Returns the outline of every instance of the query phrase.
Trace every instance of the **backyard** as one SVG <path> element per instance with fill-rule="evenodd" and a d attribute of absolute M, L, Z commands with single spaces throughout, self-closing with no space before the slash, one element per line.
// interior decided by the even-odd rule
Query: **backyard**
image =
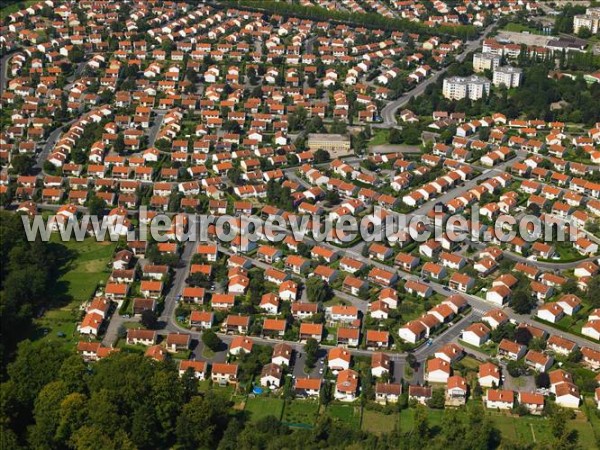
<path fill-rule="evenodd" d="M 274 416 L 277 420 L 281 420 L 284 403 L 282 399 L 267 397 L 248 397 L 245 404 L 245 410 L 249 415 L 250 420 L 256 421 L 269 416 Z"/>
<path fill-rule="evenodd" d="M 362 424 L 362 429 L 371 433 L 380 434 L 389 433 L 400 426 L 398 414 L 386 414 L 376 411 L 363 409 Z"/>
<path fill-rule="evenodd" d="M 336 403 L 333 403 L 326 407 L 325 414 L 335 420 L 336 419 L 344 423 L 353 427 L 359 428 L 361 423 L 361 409 L 360 405 Z"/>
<path fill-rule="evenodd" d="M 286 402 L 285 404 L 282 421 L 289 426 L 307 425 L 312 426 L 316 420 L 319 408 L 319 405 L 317 401 L 309 400 L 296 400 Z"/>

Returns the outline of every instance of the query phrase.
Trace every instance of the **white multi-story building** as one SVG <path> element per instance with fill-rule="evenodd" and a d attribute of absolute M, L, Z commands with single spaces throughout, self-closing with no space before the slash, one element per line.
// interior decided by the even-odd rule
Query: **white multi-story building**
<path fill-rule="evenodd" d="M 522 75 L 522 69 L 516 67 L 510 66 L 502 66 L 495 69 L 493 73 L 493 85 L 497 87 L 503 85 L 508 88 L 512 88 L 520 86 Z"/>
<path fill-rule="evenodd" d="M 583 28 L 586 28 L 590 30 L 592 34 L 598 33 L 600 29 L 600 7 L 591 7 L 586 9 L 586 14 L 574 16 L 573 22 L 574 32 L 577 33 Z"/>
<path fill-rule="evenodd" d="M 459 100 L 464 98 L 468 98 L 472 100 L 477 100 L 483 97 L 484 92 L 489 95 L 491 84 L 489 80 L 483 77 L 474 75 L 467 77 L 459 77 L 457 76 L 444 79 L 443 84 L 443 94 L 446 99 Z"/>
<path fill-rule="evenodd" d="M 473 57 L 473 70 L 478 73 L 488 70 L 492 71 L 493 70 L 500 66 L 501 56 L 490 53 L 476 53 Z"/>

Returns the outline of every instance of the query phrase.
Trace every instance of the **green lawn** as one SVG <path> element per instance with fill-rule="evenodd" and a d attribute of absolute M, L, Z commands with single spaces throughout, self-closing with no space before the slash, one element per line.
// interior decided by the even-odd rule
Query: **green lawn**
<path fill-rule="evenodd" d="M 511 32 L 519 32 L 517 33 L 527 32 L 531 34 L 535 34 L 539 35 L 543 34 L 540 31 L 535 28 L 529 27 L 525 25 L 517 23 L 507 23 L 503 30 Z"/>
<path fill-rule="evenodd" d="M 294 400 L 286 403 L 284 409 L 282 421 L 288 425 L 313 425 L 317 416 L 319 407 L 319 402 L 312 400 Z"/>
<path fill-rule="evenodd" d="M 410 432 L 414 425 L 414 418 L 416 410 L 412 408 L 401 410 L 400 417 L 400 430 L 403 432 Z M 442 421 L 444 410 L 438 410 L 428 409 L 428 421 L 430 427 L 439 427 Z"/>
<path fill-rule="evenodd" d="M 79 308 L 82 302 L 92 297 L 98 284 L 105 281 L 108 277 L 110 272 L 107 268 L 117 243 L 97 242 L 91 238 L 81 242 L 60 242 L 57 235 L 53 235 L 51 240 L 54 244 L 63 246 L 65 252 L 72 252 L 72 257 L 65 267 L 61 268 L 61 274 L 52 293 L 52 298 L 56 300 L 57 306 L 46 311 L 43 316 L 34 321 L 34 330 L 31 339 L 57 340 L 64 343 L 67 347 L 74 347 L 79 340 L 79 335 L 76 331 L 76 324 L 81 318 L 82 313 Z"/>
<path fill-rule="evenodd" d="M 408 409 L 405 409 L 400 412 L 400 428 L 402 432 L 406 432 L 411 431 L 414 425 L 414 415 L 415 411 L 412 407 Z"/>
<path fill-rule="evenodd" d="M 472 357 L 468 356 L 460 360 L 460 363 L 467 369 L 478 370 L 480 363 L 477 359 L 476 359 Z"/>
<path fill-rule="evenodd" d="M 58 295 L 66 295 L 71 301 L 80 303 L 91 298 L 95 292 L 96 288 L 98 284 L 104 284 L 110 274 L 110 269 L 108 265 L 115 250 L 117 242 L 99 242 L 92 238 L 87 238 L 81 242 L 73 241 L 63 242 L 59 240 L 58 234 L 52 234 L 51 242 L 64 246 L 66 251 L 73 252 L 73 257 L 69 263 L 61 270 L 62 274 L 58 280 L 57 287 Z"/>
<path fill-rule="evenodd" d="M 20 1 L 0 8 L 0 16 L 4 19 L 6 16 L 16 12 L 20 10 L 20 6 L 24 6 L 27 7 L 36 3 L 38 3 L 38 0 L 23 0 L 25 1 Z"/>
<path fill-rule="evenodd" d="M 351 404 L 333 403 L 327 407 L 325 414 L 334 419 L 336 419 L 346 424 L 348 424 L 354 427 L 360 427 L 361 419 L 361 408 L 359 404 Z"/>
<path fill-rule="evenodd" d="M 572 429 L 577 430 L 579 438 L 579 444 L 582 448 L 586 449 L 598 448 L 599 442 L 594 433 L 594 429 L 589 421 L 578 419 L 580 420 L 572 420 L 569 424 L 569 428 Z"/>
<path fill-rule="evenodd" d="M 282 410 L 284 405 L 284 401 L 278 398 L 262 397 L 247 398 L 248 399 L 245 405 L 245 409 L 249 414 L 251 420 L 256 421 L 265 417 L 272 416 L 276 417 L 279 421 L 282 415 Z"/>
<path fill-rule="evenodd" d="M 57 341 L 63 343 L 69 349 L 73 348 L 79 340 L 79 335 L 76 331 L 76 326 L 80 316 L 78 310 L 62 309 L 49 310 L 40 318 L 35 320 L 34 335 L 30 337 L 32 340 L 41 339 L 49 341 Z"/>
<path fill-rule="evenodd" d="M 400 426 L 398 414 L 391 414 L 387 415 L 380 412 L 365 409 L 363 410 L 362 425 L 362 429 L 369 432 L 377 434 L 389 433 Z"/>
<path fill-rule="evenodd" d="M 595 401 L 589 396 L 585 398 L 585 409 L 597 442 L 600 444 L 600 411 L 597 410 Z"/>
<path fill-rule="evenodd" d="M 389 143 L 389 130 L 385 129 L 376 129 L 373 136 L 369 142 L 369 145 L 372 146 L 387 144 Z"/>
<path fill-rule="evenodd" d="M 537 442 L 550 441 L 552 437 L 549 425 L 549 421 L 543 418 L 525 417 L 515 417 L 497 414 L 489 416 L 492 421 L 502 434 L 503 438 L 508 439 L 512 441 L 530 444 Z"/>

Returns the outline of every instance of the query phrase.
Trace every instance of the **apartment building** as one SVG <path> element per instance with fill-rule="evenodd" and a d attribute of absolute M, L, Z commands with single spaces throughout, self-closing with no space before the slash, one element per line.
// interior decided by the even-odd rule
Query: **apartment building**
<path fill-rule="evenodd" d="M 516 67 L 510 66 L 501 66 L 494 69 L 493 74 L 493 85 L 497 87 L 503 85 L 509 88 L 519 87 L 522 77 L 522 69 Z"/>
<path fill-rule="evenodd" d="M 459 100 L 464 98 L 468 98 L 472 100 L 477 100 L 483 97 L 484 93 L 489 94 L 491 85 L 490 81 L 483 77 L 473 75 L 468 77 L 459 77 L 457 76 L 444 79 L 443 84 L 443 94 L 445 98 L 453 100 Z"/>
<path fill-rule="evenodd" d="M 488 70 L 492 71 L 500 66 L 501 56 L 489 53 L 476 53 L 473 57 L 473 70 L 478 73 Z"/>
<path fill-rule="evenodd" d="M 590 30 L 593 35 L 599 32 L 600 26 L 600 7 L 591 7 L 586 9 L 586 13 L 582 15 L 578 15 L 574 16 L 573 22 L 574 32 L 577 33 L 583 28 L 586 28 Z"/>

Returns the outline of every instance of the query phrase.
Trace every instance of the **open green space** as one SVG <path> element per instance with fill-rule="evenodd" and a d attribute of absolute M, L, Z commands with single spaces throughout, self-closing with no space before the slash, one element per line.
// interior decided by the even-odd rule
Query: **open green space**
<path fill-rule="evenodd" d="M 38 0 L 23 0 L 16 2 L 11 2 L 7 5 L 0 8 L 0 16 L 4 19 L 8 15 L 12 14 L 18 11 L 23 7 L 28 7 L 38 2 Z"/>
<path fill-rule="evenodd" d="M 522 24 L 511 22 L 510 22 L 506 24 L 506 25 L 503 29 L 503 30 L 513 32 L 524 32 L 532 34 L 541 34 L 539 30 L 536 29 Z"/>
<path fill-rule="evenodd" d="M 374 132 L 373 136 L 369 142 L 369 145 L 372 146 L 388 144 L 389 142 L 389 130 L 385 129 L 376 129 Z"/>
<path fill-rule="evenodd" d="M 34 320 L 34 329 L 32 339 L 56 340 L 68 347 L 74 347 L 79 340 L 79 335 L 76 331 L 76 326 L 82 315 L 80 307 L 83 302 L 90 299 L 94 295 L 97 285 L 105 282 L 109 275 L 108 266 L 117 244 L 113 242 L 98 242 L 90 237 L 82 242 L 71 241 L 67 242 L 60 242 L 58 235 L 52 235 L 51 242 L 55 245 L 59 245 L 63 247 L 69 261 L 60 271 L 61 274 L 55 285 L 52 296 L 56 301 L 56 306 L 45 311 L 42 316 Z"/>
<path fill-rule="evenodd" d="M 69 263 L 61 269 L 61 275 L 57 283 L 56 294 L 61 295 L 66 295 L 71 301 L 79 303 L 92 297 L 98 285 L 104 283 L 110 274 L 108 265 L 118 243 L 109 241 L 99 242 L 92 238 L 86 238 L 83 242 L 73 241 L 61 242 L 58 234 L 53 234 L 50 241 L 64 247 L 66 252 L 71 252 L 72 256 Z"/>
<path fill-rule="evenodd" d="M 268 397 L 249 397 L 245 404 L 245 411 L 248 412 L 251 420 L 256 421 L 269 416 L 273 416 L 279 420 L 282 415 L 282 410 L 285 402 L 281 399 Z"/>
<path fill-rule="evenodd" d="M 319 408 L 319 403 L 314 400 L 295 400 L 286 402 L 285 404 L 282 421 L 286 424 L 291 426 L 298 425 L 313 425 L 317 416 Z"/>
<path fill-rule="evenodd" d="M 326 408 L 325 413 L 334 420 L 338 420 L 344 423 L 353 427 L 360 427 L 361 421 L 361 408 L 358 402 L 350 404 L 334 403 L 330 405 Z"/>
<path fill-rule="evenodd" d="M 376 411 L 364 409 L 362 419 L 362 429 L 372 433 L 379 434 L 390 433 L 399 427 L 399 418 L 398 414 L 386 414 Z"/>

